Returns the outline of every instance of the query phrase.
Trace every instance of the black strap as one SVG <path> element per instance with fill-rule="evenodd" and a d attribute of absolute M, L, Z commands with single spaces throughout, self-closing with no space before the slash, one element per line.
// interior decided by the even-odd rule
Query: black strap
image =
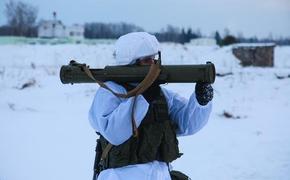
<path fill-rule="evenodd" d="M 102 152 L 101 144 L 100 139 L 97 139 L 96 147 L 95 149 L 96 155 L 95 153 L 94 169 L 93 180 L 96 180 L 99 174 L 102 170 L 100 166 L 99 166 L 101 158 Z"/>

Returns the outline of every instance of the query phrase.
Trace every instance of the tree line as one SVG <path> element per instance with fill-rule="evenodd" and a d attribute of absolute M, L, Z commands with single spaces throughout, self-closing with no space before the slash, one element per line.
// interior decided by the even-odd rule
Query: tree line
<path fill-rule="evenodd" d="M 86 23 L 85 26 L 85 30 L 84 34 L 85 38 L 91 39 L 102 38 L 116 39 L 122 35 L 132 32 L 144 31 L 144 29 L 138 26 L 132 24 L 122 23 Z M 176 42 L 183 43 L 188 42 L 192 39 L 196 38 L 201 37 L 201 34 L 198 34 L 194 32 L 192 32 L 191 28 L 190 28 L 186 30 L 184 29 L 180 30 L 179 28 L 168 25 L 165 30 L 160 31 L 162 32 L 155 33 L 151 33 L 156 36 L 159 41 L 164 42 Z"/>
<path fill-rule="evenodd" d="M 33 37 L 37 37 L 37 33 L 38 25 L 36 19 L 37 19 L 38 9 L 30 4 L 19 1 L 9 0 L 5 5 L 5 15 L 7 20 L 7 24 L 0 27 L 0 36 L 18 36 Z M 140 27 L 133 24 L 123 23 L 107 23 L 94 22 L 90 23 L 86 23 L 84 26 L 84 37 L 90 39 L 104 38 L 109 39 L 115 39 L 121 36 L 130 32 L 144 31 L 144 29 Z M 156 35 L 159 41 L 164 42 L 175 42 L 184 43 L 188 42 L 192 39 L 197 38 L 202 36 L 200 32 L 195 33 L 190 28 L 186 30 L 184 29 L 180 30 L 179 28 L 169 25 L 165 29 L 160 32 L 156 33 L 151 33 Z"/>
<path fill-rule="evenodd" d="M 30 4 L 19 1 L 9 0 L 5 5 L 5 9 L 4 13 L 6 17 L 7 23 L 6 25 L 0 26 L 0 36 L 18 36 L 33 37 L 37 37 L 37 32 L 38 26 L 37 19 L 38 9 Z M 100 38 L 111 39 L 116 39 L 122 35 L 126 34 L 130 32 L 145 31 L 142 27 L 137 26 L 133 24 L 123 23 L 108 23 L 93 22 L 84 24 L 84 37 L 88 39 L 96 39 Z M 193 39 L 203 37 L 202 33 L 198 29 L 194 31 L 190 28 L 180 28 L 169 25 L 163 29 L 159 32 L 150 32 L 155 35 L 160 42 L 170 42 L 185 43 L 189 42 Z M 247 38 L 240 36 L 235 36 L 231 34 L 227 29 L 222 38 L 218 31 L 215 32 L 213 36 L 215 39 L 218 45 L 223 46 L 235 43 L 242 42 L 250 43 L 267 42 L 274 42 L 279 45 L 290 45 L 290 38 L 285 38 L 275 39 L 271 38 L 259 39 L 255 37 Z"/>

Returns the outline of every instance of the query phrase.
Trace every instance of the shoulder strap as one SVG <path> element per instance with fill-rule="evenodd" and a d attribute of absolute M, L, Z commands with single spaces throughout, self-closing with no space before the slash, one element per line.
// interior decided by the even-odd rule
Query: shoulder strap
<path fill-rule="evenodd" d="M 123 98 L 128 98 L 134 96 L 133 102 L 133 106 L 131 115 L 132 125 L 132 129 L 134 137 L 138 137 L 138 131 L 134 115 L 136 103 L 136 97 L 141 94 L 152 85 L 159 75 L 161 70 L 160 67 L 161 63 L 161 59 L 159 59 L 156 64 L 152 64 L 150 67 L 149 71 L 143 81 L 139 84 L 136 87 L 125 94 L 116 93 L 111 89 L 103 82 L 96 79 L 95 78 L 87 66 L 85 64 L 83 67 L 84 72 L 93 80 L 97 83 L 102 87 L 108 90 L 114 94 L 115 96 Z M 101 162 L 103 162 L 106 158 L 110 150 L 113 146 L 111 143 L 108 143 L 103 152 L 102 151 Z"/>
<path fill-rule="evenodd" d="M 136 96 L 140 95 L 141 94 L 149 88 L 157 78 L 159 75 L 161 71 L 160 67 L 161 63 L 161 59 L 159 57 L 159 59 L 155 64 L 151 64 L 149 71 L 146 76 L 141 83 L 138 84 L 134 89 L 130 90 L 127 94 L 123 94 L 117 93 L 115 92 L 111 89 L 103 82 L 96 79 L 95 78 L 89 69 L 85 64 L 83 67 L 83 68 L 85 72 L 88 76 L 102 87 L 108 90 L 114 94 L 115 96 L 123 98 L 128 98 L 134 96 L 133 102 L 133 106 L 131 114 L 132 124 L 133 133 L 134 137 L 137 137 L 138 136 L 138 132 L 136 124 L 134 117 L 135 108 L 136 102 Z"/>
<path fill-rule="evenodd" d="M 156 64 L 152 64 L 150 67 L 149 71 L 141 83 L 138 84 L 135 88 L 131 90 L 126 94 L 117 93 L 115 92 L 111 89 L 103 82 L 96 79 L 95 78 L 88 67 L 85 64 L 83 67 L 84 72 L 93 80 L 97 83 L 102 87 L 108 90 L 118 97 L 125 98 L 127 98 L 141 94 L 148 88 L 152 85 L 152 83 L 156 80 L 159 75 L 161 70 L 160 67 L 160 61 L 158 60 Z"/>

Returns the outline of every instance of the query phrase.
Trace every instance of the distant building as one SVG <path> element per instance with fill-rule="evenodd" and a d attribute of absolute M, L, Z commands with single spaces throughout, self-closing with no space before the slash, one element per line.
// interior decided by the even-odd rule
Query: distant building
<path fill-rule="evenodd" d="M 38 28 L 38 37 L 49 38 L 62 38 L 66 37 L 66 32 L 65 34 L 66 28 L 62 23 L 61 21 L 51 20 L 43 20 L 45 21 L 41 21 Z"/>
<path fill-rule="evenodd" d="M 84 27 L 83 25 L 75 24 L 66 28 L 65 32 L 66 37 L 70 37 L 75 39 L 79 39 L 80 40 L 84 38 Z"/>
<path fill-rule="evenodd" d="M 55 11 L 53 14 L 53 20 L 44 20 L 40 22 L 38 29 L 38 37 L 47 38 L 72 38 L 78 40 L 80 40 L 84 38 L 84 27 L 83 25 L 75 24 L 71 26 L 66 26 L 59 20 L 57 20 Z"/>
<path fill-rule="evenodd" d="M 192 39 L 190 42 L 190 44 L 198 46 L 209 46 L 216 45 L 216 41 L 215 39 L 207 38 L 195 38 L 197 39 Z"/>
<path fill-rule="evenodd" d="M 269 67 L 273 67 L 274 65 L 274 50 L 276 45 L 273 43 L 247 43 L 237 44 L 233 46 L 232 51 L 235 56 L 241 61 L 241 65 L 244 66 L 254 66 Z"/>

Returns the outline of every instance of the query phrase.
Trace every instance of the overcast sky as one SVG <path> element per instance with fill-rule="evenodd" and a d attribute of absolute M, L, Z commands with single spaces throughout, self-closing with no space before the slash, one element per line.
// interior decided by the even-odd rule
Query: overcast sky
<path fill-rule="evenodd" d="M 210 35 L 217 30 L 223 34 L 225 28 L 229 29 L 234 35 L 242 34 L 246 37 L 254 36 L 263 37 L 268 37 L 271 33 L 273 37 L 290 37 L 290 0 L 145 0 L 141 1 L 135 0 L 23 0 L 39 8 L 38 19 L 51 19 L 53 10 L 57 12 L 57 17 L 64 22 L 66 26 L 74 23 L 97 22 L 122 22 L 133 23 L 144 28 L 147 31 L 158 31 L 170 24 L 177 27 L 186 28 L 190 27 L 195 30 L 200 29 L 203 34 Z M 0 12 L 1 10 L 0 24 L 6 24 L 6 19 L 4 15 L 4 4 L 9 0 L 0 0 Z"/>

